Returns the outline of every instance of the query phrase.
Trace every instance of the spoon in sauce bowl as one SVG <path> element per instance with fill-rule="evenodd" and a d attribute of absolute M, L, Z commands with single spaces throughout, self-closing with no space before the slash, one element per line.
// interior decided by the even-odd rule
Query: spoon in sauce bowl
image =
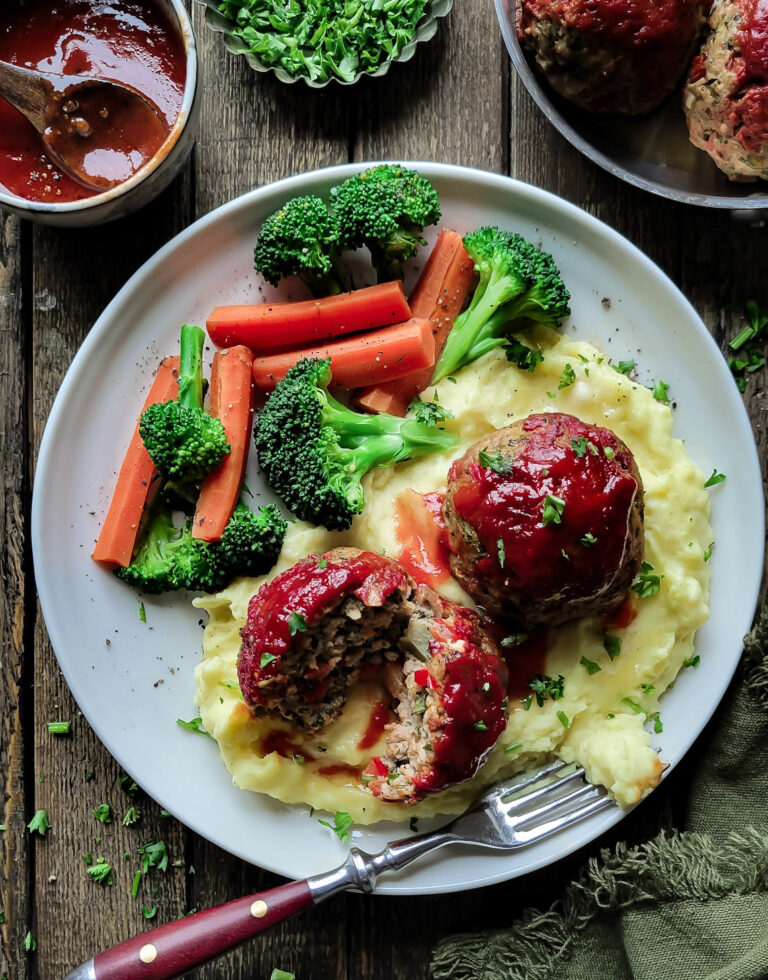
<path fill-rule="evenodd" d="M 66 76 L 26 69 L 0 61 L 0 94 L 26 117 L 42 138 L 46 148 L 54 162 L 87 188 L 103 191 L 107 190 L 126 180 L 152 159 L 169 135 L 169 127 L 154 105 L 133 89 L 112 81 L 75 75 Z"/>

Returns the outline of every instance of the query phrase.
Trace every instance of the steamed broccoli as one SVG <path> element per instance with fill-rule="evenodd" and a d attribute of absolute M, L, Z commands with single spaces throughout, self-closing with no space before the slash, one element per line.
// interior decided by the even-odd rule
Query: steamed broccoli
<path fill-rule="evenodd" d="M 142 440 L 158 472 L 165 478 L 174 480 L 179 486 L 197 483 L 218 466 L 230 451 L 222 422 L 203 410 L 202 350 L 205 334 L 199 327 L 186 324 L 181 327 L 179 389 L 177 400 L 149 406 L 141 415 L 139 429 Z"/>
<path fill-rule="evenodd" d="M 514 321 L 527 317 L 556 328 L 570 312 L 568 305 L 570 295 L 551 256 L 519 235 L 506 232 L 494 227 L 483 227 L 465 236 L 464 245 L 474 264 L 480 280 L 469 306 L 456 320 L 434 371 L 432 384 L 452 374 L 462 367 L 504 343 Z"/>
<path fill-rule="evenodd" d="M 361 172 L 332 189 L 333 206 L 339 222 L 343 247 L 349 248 L 368 247 L 380 282 L 402 277 L 402 266 L 405 260 L 413 256 L 425 241 L 421 234 L 424 228 L 439 221 L 441 213 L 437 193 L 428 181 L 417 173 L 399 165 L 383 164 Z"/>
<path fill-rule="evenodd" d="M 341 404 L 328 393 L 327 387 L 331 380 L 330 359 L 301 361 L 288 372 L 269 397 L 255 424 L 254 431 L 260 466 L 273 489 L 299 518 L 334 529 L 346 529 L 365 504 L 361 480 L 370 468 L 390 465 L 410 458 L 450 450 L 458 444 L 456 437 L 434 426 L 385 414 L 369 415 L 360 414 Z"/>
<path fill-rule="evenodd" d="M 292 199 L 263 222 L 254 251 L 254 268 L 275 287 L 283 276 L 295 275 L 303 280 L 315 296 L 336 295 L 343 289 L 334 265 L 340 238 L 338 221 L 319 197 L 312 195 Z"/>
<path fill-rule="evenodd" d="M 128 567 L 115 569 L 118 578 L 142 592 L 155 594 L 182 589 L 193 591 L 215 592 L 222 588 L 232 579 L 242 575 L 253 576 L 269 571 L 279 555 L 287 525 L 273 505 L 251 512 L 244 504 L 239 504 L 227 525 L 220 541 L 209 543 L 192 537 L 192 521 L 188 518 L 180 528 L 173 524 L 169 502 L 163 498 L 144 530 L 139 546 Z"/>

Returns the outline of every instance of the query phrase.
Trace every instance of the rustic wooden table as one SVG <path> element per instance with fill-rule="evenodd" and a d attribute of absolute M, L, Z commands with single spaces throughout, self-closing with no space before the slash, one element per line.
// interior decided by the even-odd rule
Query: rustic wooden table
<path fill-rule="evenodd" d="M 37 606 L 29 540 L 30 497 L 38 445 L 54 396 L 76 350 L 103 307 L 134 270 L 170 238 L 209 210 L 260 184 L 312 168 L 345 162 L 391 158 L 451 162 L 511 175 L 563 196 L 615 227 L 652 257 L 680 285 L 721 343 L 734 334 L 737 316 L 724 308 L 752 297 L 766 302 L 765 233 L 735 222 L 730 214 L 675 205 L 628 187 L 581 158 L 545 121 L 511 71 L 490 0 L 457 0 L 455 10 L 410 63 L 352 88 L 329 87 L 319 92 L 254 74 L 204 27 L 199 6 L 194 11 L 205 88 L 198 142 L 184 174 L 148 209 L 115 225 L 83 231 L 58 231 L 0 216 L 0 457 L 2 464 L 0 566 L 2 573 L 0 692 L 1 918 L 0 978 L 56 980 L 95 951 L 194 908 L 212 905 L 274 884 L 274 877 L 235 859 L 185 829 L 139 793 L 140 824 L 126 829 L 118 819 L 102 827 L 93 819 L 93 807 L 107 800 L 121 816 L 129 802 L 117 767 L 77 709 L 60 674 Z M 551 902 L 594 846 L 545 872 L 476 893 L 411 899 L 343 897 L 290 922 L 195 974 L 200 978 L 268 978 L 274 967 L 295 971 L 300 980 L 422 978 L 428 975 L 429 950 L 441 935 L 508 923 L 524 906 Z M 621 836 L 638 839 L 662 822 L 685 819 L 685 765 L 621 827 Z M 165 840 L 173 861 L 165 874 L 154 874 L 156 917 L 149 923 L 129 891 L 137 846 L 149 837 Z M 83 854 L 130 852 L 112 887 L 101 888 L 86 877 Z M 747 402 L 763 457 L 766 451 L 764 380 L 758 376 L 749 385 Z M 44 838 L 27 833 L 26 824 L 38 808 L 46 808 L 52 826 Z M 73 718 L 70 737 L 50 736 L 48 720 Z M 30 933 L 37 949 L 24 951 Z"/>

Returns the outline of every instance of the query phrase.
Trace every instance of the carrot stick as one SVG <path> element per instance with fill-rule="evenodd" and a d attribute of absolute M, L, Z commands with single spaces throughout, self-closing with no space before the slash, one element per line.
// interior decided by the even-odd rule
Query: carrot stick
<path fill-rule="evenodd" d="M 405 323 L 352 337 L 330 341 L 322 347 L 300 349 L 255 359 L 253 367 L 253 379 L 260 390 L 269 391 L 285 376 L 287 370 L 303 358 L 330 358 L 334 385 L 345 388 L 355 388 L 384 381 L 422 370 L 432 370 L 435 359 L 434 339 L 430 322 L 425 319 L 411 319 Z"/>
<path fill-rule="evenodd" d="M 208 475 L 203 482 L 193 521 L 192 536 L 205 541 L 216 541 L 220 539 L 237 503 L 245 473 L 251 438 L 251 430 L 254 402 L 254 393 L 252 377 L 253 353 L 245 346 L 236 346 L 214 354 L 211 372 L 209 413 L 221 420 L 231 449 L 219 468 Z"/>
<path fill-rule="evenodd" d="M 410 318 L 411 312 L 404 294 L 402 282 L 397 280 L 325 298 L 296 302 L 241 306 L 220 306 L 213 310 L 206 323 L 210 338 L 217 346 L 228 347 L 238 344 L 245 345 L 257 353 L 290 350 L 302 345 L 315 344 L 321 340 L 404 322 Z"/>
<path fill-rule="evenodd" d="M 138 421 L 123 461 L 109 508 L 92 555 L 93 560 L 111 566 L 127 567 L 130 562 L 144 511 L 160 485 L 159 476 L 142 441 Z M 178 392 L 179 356 L 164 358 L 160 365 L 143 407 L 142 412 L 151 405 L 175 400 Z"/>
<path fill-rule="evenodd" d="M 413 315 L 430 318 L 435 341 L 436 358 L 440 356 L 455 318 L 461 310 L 471 285 L 474 274 L 474 266 L 463 246 L 462 237 L 455 232 L 447 230 L 441 233 L 424 268 L 410 300 Z M 432 375 L 431 370 L 426 370 L 402 379 L 368 387 L 354 398 L 355 405 L 372 412 L 384 412 L 404 417 L 412 400 L 428 386 Z"/>

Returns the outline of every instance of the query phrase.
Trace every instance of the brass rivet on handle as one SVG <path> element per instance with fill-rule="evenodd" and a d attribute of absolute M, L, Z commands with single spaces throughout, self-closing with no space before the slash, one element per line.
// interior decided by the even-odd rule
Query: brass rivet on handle
<path fill-rule="evenodd" d="M 139 958 L 142 963 L 147 964 L 151 964 L 156 959 L 158 952 L 157 948 L 152 944 L 146 944 L 139 950 Z"/>
<path fill-rule="evenodd" d="M 251 915 L 257 918 L 263 917 L 267 914 L 268 908 L 267 903 L 262 900 L 255 900 L 250 908 Z"/>

